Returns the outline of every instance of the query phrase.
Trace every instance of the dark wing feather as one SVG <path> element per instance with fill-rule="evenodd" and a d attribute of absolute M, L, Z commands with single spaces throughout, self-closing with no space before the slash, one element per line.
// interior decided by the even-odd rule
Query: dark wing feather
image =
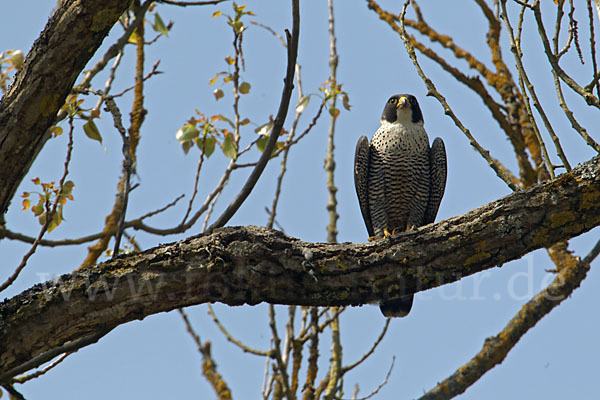
<path fill-rule="evenodd" d="M 368 233 L 370 237 L 374 236 L 369 207 L 368 196 L 368 181 L 370 158 L 370 150 L 369 141 L 366 136 L 361 136 L 358 140 L 355 153 L 354 168 L 354 179 L 356 191 L 358 196 L 359 204 L 361 211 Z"/>
<path fill-rule="evenodd" d="M 424 224 L 434 223 L 445 189 L 447 174 L 447 163 L 445 147 L 443 140 L 439 137 L 434 140 L 430 150 L 429 164 L 430 166 L 430 195 L 424 218 Z"/>

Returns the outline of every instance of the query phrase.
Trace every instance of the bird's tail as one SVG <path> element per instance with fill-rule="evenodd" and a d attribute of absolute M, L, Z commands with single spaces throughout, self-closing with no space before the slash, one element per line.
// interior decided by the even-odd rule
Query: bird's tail
<path fill-rule="evenodd" d="M 410 295 L 402 297 L 383 301 L 380 304 L 380 309 L 382 313 L 385 317 L 404 317 L 408 315 L 411 309 L 413 303 L 413 299 L 414 295 Z"/>

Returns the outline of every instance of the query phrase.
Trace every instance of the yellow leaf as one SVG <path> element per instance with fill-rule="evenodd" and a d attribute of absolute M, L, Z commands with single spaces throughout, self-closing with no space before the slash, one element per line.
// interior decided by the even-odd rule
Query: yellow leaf
<path fill-rule="evenodd" d="M 216 83 L 217 80 L 219 76 L 219 73 L 217 73 L 214 78 L 213 78 L 209 81 L 209 85 L 214 85 L 212 84 Z"/>
<path fill-rule="evenodd" d="M 22 203 L 23 207 L 22 209 L 23 211 L 28 209 L 30 207 L 31 203 L 29 199 L 24 199 Z"/>
<path fill-rule="evenodd" d="M 212 15 L 213 18 L 222 15 L 222 11 L 215 11 Z"/>
<path fill-rule="evenodd" d="M 134 30 L 130 36 L 128 40 L 128 42 L 135 44 L 136 44 L 138 40 L 138 36 Z"/>

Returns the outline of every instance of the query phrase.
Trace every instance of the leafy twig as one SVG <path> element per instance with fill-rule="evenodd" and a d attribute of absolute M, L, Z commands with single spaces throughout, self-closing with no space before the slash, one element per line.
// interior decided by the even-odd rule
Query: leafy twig
<path fill-rule="evenodd" d="M 17 267 L 13 273 L 5 282 L 0 285 L 0 292 L 4 291 L 8 287 L 13 284 L 27 264 L 30 257 L 34 254 L 44 235 L 47 231 L 57 211 L 59 202 L 64 186 L 66 178 L 69 172 L 69 164 L 70 164 L 73 147 L 73 119 L 69 117 L 69 139 L 67 147 L 67 153 L 64 165 L 63 174 L 59 182 L 57 195 L 51 210 L 48 209 L 46 213 L 46 219 L 37 237 L 29 250 L 23 257 L 20 264 Z M 47 203 L 46 204 L 47 208 L 49 208 Z"/>
<path fill-rule="evenodd" d="M 293 18 L 293 24 L 292 33 L 286 30 L 286 34 L 288 42 L 288 54 L 287 71 L 284 83 L 284 87 L 278 112 L 274 122 L 273 128 L 262 155 L 241 190 L 219 218 L 210 226 L 209 230 L 224 226 L 235 213 L 251 192 L 271 157 L 272 152 L 283 127 L 290 101 L 293 85 L 294 73 L 298 49 L 299 29 L 300 16 L 299 7 L 299 0 L 292 0 Z"/>

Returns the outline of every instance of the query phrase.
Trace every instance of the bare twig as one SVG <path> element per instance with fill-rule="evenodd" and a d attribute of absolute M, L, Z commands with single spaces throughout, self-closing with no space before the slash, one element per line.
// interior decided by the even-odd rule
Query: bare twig
<path fill-rule="evenodd" d="M 97 342 L 101 338 L 110 332 L 112 328 L 96 331 L 84 336 L 47 351 L 9 370 L 0 376 L 0 383 L 5 382 L 15 376 L 30 370 L 47 362 L 62 354 L 75 352 L 79 349 L 86 346 Z"/>
<path fill-rule="evenodd" d="M 560 106 L 572 126 L 579 134 L 583 138 L 587 144 L 595 150 L 600 153 L 600 145 L 588 134 L 586 129 L 581 126 L 576 119 L 573 112 L 569 108 L 566 103 L 563 92 L 561 83 L 558 75 L 554 69 L 551 69 Z M 558 41 L 562 17 L 564 13 L 562 9 L 562 3 L 560 3 L 557 8 L 557 12 L 555 28 L 555 32 L 553 40 L 554 53 L 557 54 L 557 59 L 561 57 L 561 55 L 567 47 L 566 45 L 559 53 L 558 48 Z M 590 23 L 593 24 L 593 14 Z M 595 61 L 595 56 L 594 52 L 592 57 Z M 569 39 L 573 36 L 569 33 Z M 593 25 L 591 28 L 593 34 Z M 591 40 L 593 40 L 593 36 L 592 36 Z"/>
<path fill-rule="evenodd" d="M 377 388 L 368 395 L 357 400 L 367 400 L 371 398 L 377 394 L 388 382 L 391 375 L 391 373 L 393 369 L 395 360 L 395 356 L 393 356 L 391 365 L 385 378 L 384 379 Z"/>
<path fill-rule="evenodd" d="M 193 203 L 198 192 L 198 186 L 200 173 L 204 160 L 205 150 L 205 146 L 202 146 L 200 155 L 196 171 L 194 183 L 192 195 L 188 204 L 186 212 L 183 218 L 181 223 L 184 225 L 192 209 Z"/>
<path fill-rule="evenodd" d="M 309 327 L 311 332 L 310 337 L 311 341 L 309 347 L 309 351 L 306 380 L 303 389 L 304 393 L 303 400 L 311 400 L 315 399 L 315 387 L 316 377 L 318 370 L 319 346 L 319 340 L 318 319 L 319 321 L 318 307 L 310 307 L 310 322 Z"/>
<path fill-rule="evenodd" d="M 276 38 L 280 40 L 283 46 L 287 48 L 287 44 L 284 38 L 278 33 L 270 27 L 261 23 L 257 21 L 251 21 L 251 23 L 260 27 L 266 30 L 276 37 Z"/>
<path fill-rule="evenodd" d="M 593 8 L 591 2 L 591 0 L 587 0 L 588 13 L 590 34 L 590 50 L 592 62 L 592 66 L 593 76 L 596 77 L 598 76 L 598 67 L 596 57 L 595 34 L 594 23 L 595 17 L 594 19 Z M 596 78 L 595 83 L 597 96 L 600 98 L 600 82 Z"/>
<path fill-rule="evenodd" d="M 16 390 L 12 384 L 2 384 L 4 385 L 0 385 L 9 393 L 10 399 L 11 400 L 26 400 L 24 396 L 19 392 Z"/>
<path fill-rule="evenodd" d="M 79 89 L 85 89 L 90 87 L 92 78 L 105 68 L 107 63 L 113 58 L 116 57 L 128 42 L 132 34 L 144 20 L 144 15 L 154 0 L 146 0 L 136 11 L 134 20 L 126 29 L 122 36 L 108 49 L 101 60 L 85 73 L 85 75 L 82 81 L 76 88 Z"/>
<path fill-rule="evenodd" d="M 588 105 L 598 108 L 600 108 L 600 99 L 594 96 L 591 90 L 591 87 L 582 87 L 561 68 L 557 59 L 553 52 L 549 42 L 543 22 L 539 0 L 536 0 L 532 6 L 538 28 L 538 32 L 542 42 L 546 56 L 551 65 L 553 70 L 555 71 L 562 81 L 566 83 L 571 89 L 582 97 L 586 101 Z"/>
<path fill-rule="evenodd" d="M 453 120 L 456 125 L 465 135 L 469 140 L 470 143 L 488 163 L 492 169 L 496 172 L 497 176 L 503 180 L 511 189 L 515 191 L 520 190 L 517 186 L 506 172 L 504 168 L 500 166 L 498 162 L 490 156 L 489 151 L 483 148 L 471 134 L 454 113 L 442 95 L 438 92 L 433 83 L 424 73 L 417 60 L 416 54 L 412 43 L 405 30 L 404 21 L 405 14 L 410 0 L 407 0 L 404 4 L 401 14 L 400 21 L 401 35 L 410 57 L 416 68 L 418 74 L 425 84 L 428 90 L 428 95 L 434 96 L 440 103 L 444 109 L 445 113 Z"/>
<path fill-rule="evenodd" d="M 283 147 L 273 153 L 273 157 L 276 157 L 282 152 L 286 149 L 296 144 L 306 136 L 316 124 L 321 115 L 324 108 L 326 104 L 324 100 L 320 105 L 318 109 L 313 118 L 305 130 L 299 135 L 295 139 L 288 143 L 286 142 Z M 254 167 L 259 163 L 255 162 L 256 163 L 240 164 L 236 164 L 234 168 L 241 168 Z"/>
<path fill-rule="evenodd" d="M 256 355 L 263 356 L 272 357 L 272 350 L 267 351 L 255 349 L 248 346 L 232 336 L 226 328 L 222 324 L 216 315 L 211 305 L 207 303 L 209 314 L 212 318 L 214 322 L 229 342 L 233 343 L 245 352 Z"/>
<path fill-rule="evenodd" d="M 333 243 L 337 242 L 337 221 L 339 217 L 337 210 L 337 201 L 336 196 L 337 188 L 335 185 L 335 161 L 334 152 L 335 146 L 334 142 L 335 132 L 335 128 L 337 117 L 335 112 L 330 115 L 330 122 L 328 132 L 328 142 L 325 161 L 325 168 L 327 179 L 328 201 L 326 208 L 329 215 L 329 221 L 327 227 L 327 238 L 328 242 Z M 330 53 L 329 57 L 330 77 L 329 79 L 333 88 L 337 88 L 337 68 L 339 59 L 336 47 L 335 24 L 332 0 L 328 0 L 329 49 Z M 330 110 L 336 110 L 337 95 L 333 95 L 329 103 Z"/>
<path fill-rule="evenodd" d="M 331 333 L 331 352 L 330 367 L 327 380 L 328 380 L 325 391 L 324 400 L 332 400 L 338 391 L 339 387 L 339 383 L 343 374 L 342 373 L 342 348 L 340 338 L 339 316 L 336 316 L 330 325 Z M 335 312 L 335 306 L 333 309 Z"/>
<path fill-rule="evenodd" d="M 573 262 L 566 263 L 558 272 L 554 281 L 524 305 L 502 330 L 495 336 L 486 339 L 481 351 L 449 377 L 444 380 L 422 396 L 419 400 L 434 400 L 450 399 L 463 392 L 480 378 L 484 374 L 498 364 L 502 362 L 510 350 L 515 346 L 522 336 L 547 314 L 569 297 L 585 278 L 590 268 L 590 264 L 600 252 L 600 240 L 583 260 L 572 256 Z"/>
<path fill-rule="evenodd" d="M 552 180 L 555 176 L 554 169 L 556 168 L 552 163 L 547 152 L 547 150 L 538 128 L 529 103 L 527 92 L 530 93 L 533 103 L 554 143 L 558 155 L 562 162 L 564 168 L 570 171 L 571 167 L 566 157 L 558 139 L 541 105 L 537 96 L 533 85 L 529 79 L 522 62 L 522 53 L 520 44 L 515 41 L 514 32 L 509 19 L 506 9 L 506 0 L 500 0 L 501 10 L 501 15 L 509 35 L 511 46 L 511 51 L 513 52 L 519 76 L 519 81 L 521 85 L 521 90 L 529 119 L 538 140 L 546 166 Z"/>
<path fill-rule="evenodd" d="M 120 49 L 110 70 L 110 74 L 105 83 L 104 92 L 105 96 L 109 94 L 112 87 L 112 83 L 114 82 L 116 71 L 119 66 L 124 54 L 124 50 Z M 92 111 L 92 114 L 97 113 L 99 114 L 100 108 L 104 101 L 104 97 L 100 96 L 97 101 L 96 105 Z"/>
<path fill-rule="evenodd" d="M 232 398 L 231 391 L 221 375 L 217 372 L 216 365 L 212 357 L 210 342 L 202 343 L 200 337 L 194 330 L 184 310 L 180 308 L 178 310 L 185 324 L 187 332 L 188 332 L 196 344 L 198 350 L 202 356 L 202 371 L 204 375 L 213 388 L 219 399 L 220 400 L 231 400 Z"/>
<path fill-rule="evenodd" d="M 379 336 L 373 344 L 371 348 L 357 361 L 347 366 L 342 367 L 342 375 L 359 365 L 371 356 L 374 352 L 377 347 L 381 342 L 386 333 L 390 323 L 391 319 L 387 318 L 386 322 Z"/>
<path fill-rule="evenodd" d="M 153 66 L 152 70 L 145 75 L 142 79 L 142 83 L 149 79 L 153 76 L 156 75 L 161 74 L 164 72 L 158 70 L 158 67 L 160 63 L 159 59 Z M 135 89 L 137 85 L 133 84 L 135 85 L 131 86 L 112 96 L 113 98 L 117 98 L 122 96 L 130 91 Z"/>
<path fill-rule="evenodd" d="M 43 375 L 58 365 L 63 361 L 70 355 L 75 352 L 69 352 L 61 355 L 54 361 L 48 365 L 41 369 L 31 374 L 15 378 L 13 382 L 22 384 L 28 381 L 36 378 Z"/>
<path fill-rule="evenodd" d="M 273 347 L 273 352 L 272 357 L 276 360 L 278 374 L 276 378 L 282 387 L 288 400 L 294 400 L 289 383 L 289 377 L 287 373 L 287 366 L 282 357 L 281 348 L 281 341 L 278 334 L 276 325 L 274 305 L 269 304 L 269 324 L 272 333 Z"/>
<path fill-rule="evenodd" d="M 271 207 L 269 211 L 269 218 L 266 226 L 272 228 L 275 222 L 275 218 L 281 190 L 283 179 L 287 169 L 287 161 L 289 152 L 291 147 L 289 144 L 293 141 L 298 123 L 303 111 L 304 110 L 296 108 L 296 114 L 291 128 L 286 139 L 286 146 L 283 153 L 280 172 L 277 179 L 276 188 Z M 303 97 L 300 70 L 300 66 L 296 63 L 296 75 L 299 97 L 299 101 L 301 101 Z"/>

